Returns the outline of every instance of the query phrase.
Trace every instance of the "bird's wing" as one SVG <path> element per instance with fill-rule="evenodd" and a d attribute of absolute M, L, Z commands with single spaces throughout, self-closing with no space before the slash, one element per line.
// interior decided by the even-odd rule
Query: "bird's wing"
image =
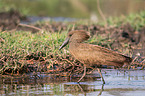
<path fill-rule="evenodd" d="M 77 49 L 78 54 L 77 55 L 78 58 L 83 60 L 87 61 L 87 60 L 93 63 L 98 63 L 96 62 L 101 63 L 108 63 L 106 62 L 111 63 L 120 63 L 120 62 L 122 63 L 125 59 L 125 57 L 121 54 L 111 50 L 105 48 L 97 45 L 87 44 L 82 44 L 79 49 L 78 51 Z"/>

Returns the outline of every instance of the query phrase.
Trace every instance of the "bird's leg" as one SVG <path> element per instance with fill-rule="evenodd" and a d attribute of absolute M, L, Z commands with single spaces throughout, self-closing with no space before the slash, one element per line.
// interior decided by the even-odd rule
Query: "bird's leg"
<path fill-rule="evenodd" d="M 82 76 L 77 82 L 79 82 L 83 79 L 86 74 L 86 66 L 84 64 L 84 72 Z"/>
<path fill-rule="evenodd" d="M 105 81 L 103 77 L 100 69 L 98 67 L 97 69 L 102 79 L 103 83 L 104 85 L 105 83 Z"/>

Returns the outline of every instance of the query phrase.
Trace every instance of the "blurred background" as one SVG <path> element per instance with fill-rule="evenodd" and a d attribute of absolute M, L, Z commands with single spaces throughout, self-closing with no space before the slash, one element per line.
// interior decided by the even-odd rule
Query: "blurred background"
<path fill-rule="evenodd" d="M 145 9 L 145 0 L 0 0 L 0 12 L 5 11 L 9 11 L 7 10 L 14 9 L 18 10 L 23 14 L 29 16 L 38 16 L 57 17 L 64 17 L 79 18 L 83 18 L 87 19 L 94 18 L 100 18 L 100 16 L 98 12 L 98 7 L 99 5 L 103 13 L 106 18 L 111 16 L 115 16 L 126 15 L 130 13 L 133 13 L 138 12 Z"/>

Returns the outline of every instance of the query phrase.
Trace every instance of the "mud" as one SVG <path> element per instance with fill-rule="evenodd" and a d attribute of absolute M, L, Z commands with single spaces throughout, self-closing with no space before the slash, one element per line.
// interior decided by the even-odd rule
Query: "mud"
<path fill-rule="evenodd" d="M 18 11 L 14 10 L 10 10 L 9 12 L 1 12 L 0 15 L 0 27 L 2 31 L 7 30 L 11 30 L 16 28 L 20 22 L 22 20 L 26 20 L 26 17 L 21 15 Z"/>

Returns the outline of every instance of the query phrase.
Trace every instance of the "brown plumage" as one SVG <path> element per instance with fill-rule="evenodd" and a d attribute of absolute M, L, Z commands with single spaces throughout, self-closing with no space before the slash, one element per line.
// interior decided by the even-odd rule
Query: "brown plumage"
<path fill-rule="evenodd" d="M 85 76 L 86 72 L 86 66 L 89 66 L 93 64 L 94 66 L 94 64 L 101 65 L 108 65 L 121 67 L 125 64 L 126 65 L 130 64 L 130 63 L 132 60 L 132 58 L 128 57 L 116 52 L 105 48 L 100 46 L 91 44 L 83 43 L 82 42 L 88 39 L 90 36 L 89 32 L 82 30 L 74 30 L 76 31 L 72 31 L 68 33 L 68 37 L 67 38 L 59 49 L 61 49 L 66 45 L 69 43 L 69 50 L 72 55 L 78 60 L 84 64 L 84 73 L 83 75 L 78 82 Z M 98 71 L 100 74 L 102 78 L 104 85 L 105 83 L 105 82 L 102 76 L 100 69 L 98 69 Z"/>

